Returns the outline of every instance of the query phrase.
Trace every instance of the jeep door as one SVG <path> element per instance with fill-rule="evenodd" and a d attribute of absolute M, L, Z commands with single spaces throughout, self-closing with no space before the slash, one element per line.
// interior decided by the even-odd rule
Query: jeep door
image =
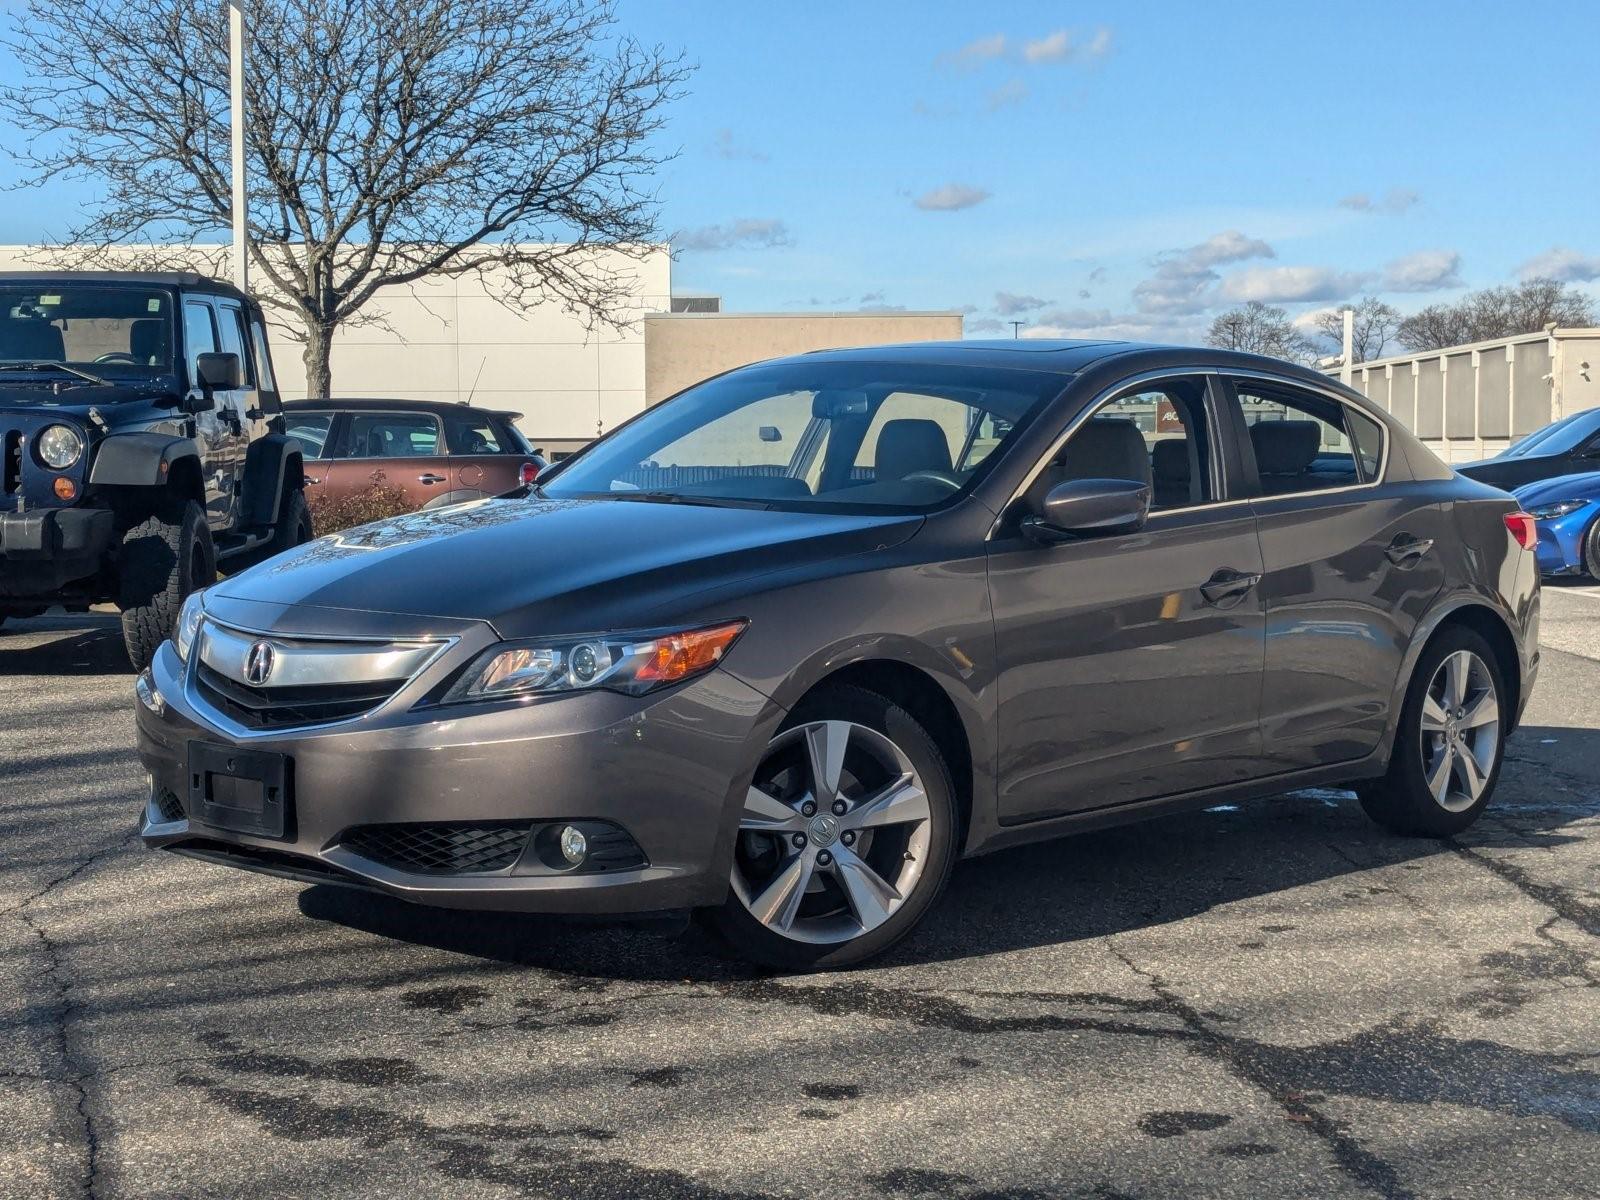
<path fill-rule="evenodd" d="M 228 391 L 214 392 L 212 407 L 195 415 L 195 438 L 200 455 L 208 524 L 215 530 L 227 529 L 232 525 L 237 499 L 236 490 L 242 470 L 247 437 L 240 410 Z M 184 347 L 191 395 L 199 395 L 198 355 L 219 352 L 220 344 L 213 307 L 205 297 L 189 296 L 183 302 L 183 325 Z"/>

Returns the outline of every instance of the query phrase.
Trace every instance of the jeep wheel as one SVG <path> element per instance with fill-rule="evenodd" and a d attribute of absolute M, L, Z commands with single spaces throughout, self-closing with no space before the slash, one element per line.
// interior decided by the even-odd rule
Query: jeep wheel
<path fill-rule="evenodd" d="M 171 630 L 186 596 L 216 580 L 216 560 L 211 536 L 202 508 L 192 500 L 173 510 L 157 513 L 125 533 L 121 546 L 118 598 L 124 642 L 130 662 L 137 671 L 147 665 Z"/>
<path fill-rule="evenodd" d="M 239 569 L 244 569 L 312 540 L 315 536 L 310 512 L 303 490 L 296 488 L 285 497 L 272 536 L 266 544 L 239 557 Z M 232 572 L 234 559 L 229 559 L 228 566 Z"/>

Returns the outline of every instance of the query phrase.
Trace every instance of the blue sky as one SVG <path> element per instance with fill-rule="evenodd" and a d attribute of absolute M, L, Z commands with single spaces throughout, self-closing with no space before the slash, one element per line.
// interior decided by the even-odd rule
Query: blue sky
<path fill-rule="evenodd" d="M 661 179 L 667 226 L 680 232 L 674 289 L 721 293 L 731 309 L 970 308 L 969 333 L 1021 318 L 1037 329 L 1195 339 L 1218 308 L 1251 297 L 1283 304 L 1298 315 L 1371 291 L 1409 311 L 1469 288 L 1507 282 L 1542 266 L 1594 292 L 1600 277 L 1600 4 L 1572 5 L 1542 16 L 1509 4 L 1053 3 L 996 6 L 933 2 L 763 4 L 627 0 L 622 17 L 638 36 L 683 46 L 700 67 L 671 124 L 681 155 Z"/>
<path fill-rule="evenodd" d="M 1541 268 L 1600 293 L 1600 4 L 1579 4 L 1541 15 L 1507 4 L 1019 3 L 1003 6 L 921 0 L 810 0 L 804 3 L 620 0 L 626 31 L 684 50 L 700 67 L 672 113 L 666 142 L 681 152 L 660 178 L 665 228 L 677 232 L 674 290 L 720 293 L 729 309 L 772 311 L 890 307 L 967 310 L 969 333 L 1009 332 L 1012 318 L 1034 331 L 1197 339 L 1220 307 L 1257 297 L 1302 315 L 1371 291 L 1408 310 Z M 28 242 L 56 232 L 85 195 L 80 188 L 9 193 L 0 207 L 0 242 Z"/>

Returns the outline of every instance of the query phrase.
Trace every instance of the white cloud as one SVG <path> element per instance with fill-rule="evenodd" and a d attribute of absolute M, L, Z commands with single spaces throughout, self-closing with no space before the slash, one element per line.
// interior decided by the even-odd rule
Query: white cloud
<path fill-rule="evenodd" d="M 943 57 L 943 61 L 960 68 L 971 69 L 985 62 L 1005 56 L 1008 48 L 1007 38 L 1001 32 L 978 38 Z"/>
<path fill-rule="evenodd" d="M 695 251 L 717 251 L 721 250 L 782 247 L 792 244 L 786 225 L 781 220 L 766 218 L 742 218 L 727 224 L 706 226 L 680 233 L 675 240 L 677 248 Z"/>
<path fill-rule="evenodd" d="M 1256 300 L 1268 303 L 1311 301 L 1342 298 L 1359 289 L 1368 277 L 1361 273 L 1342 272 L 1329 268 L 1310 266 L 1248 267 L 1223 279 L 1218 294 L 1225 300 L 1240 302 Z"/>
<path fill-rule="evenodd" d="M 1022 47 L 1021 56 L 1025 62 L 1032 64 L 1056 63 L 1103 57 L 1110 50 L 1111 34 L 1109 29 L 1101 26 L 1087 41 L 1080 41 L 1068 30 L 1058 30 L 1042 38 L 1028 41 Z"/>
<path fill-rule="evenodd" d="M 995 293 L 995 311 L 1004 316 L 1010 316 L 1043 308 L 1051 301 L 1028 295 L 1003 292 Z"/>
<path fill-rule="evenodd" d="M 969 333 L 985 333 L 998 332 L 1007 327 L 1000 320 L 993 318 L 978 318 L 965 321 L 964 332 Z"/>
<path fill-rule="evenodd" d="M 1217 234 L 1196 245 L 1160 256 L 1156 261 L 1154 274 L 1136 285 L 1133 294 L 1137 307 L 1145 313 L 1195 313 L 1211 305 L 1210 291 L 1220 278 L 1215 268 L 1220 265 L 1252 259 L 1276 257 L 1273 248 L 1263 240 L 1249 237 L 1237 230 L 1228 230 Z"/>
<path fill-rule="evenodd" d="M 1443 249 L 1419 251 L 1394 260 L 1385 266 L 1382 276 L 1382 285 L 1385 290 L 1401 292 L 1426 292 L 1462 286 L 1459 270 L 1462 261 L 1458 252 Z"/>
<path fill-rule="evenodd" d="M 1387 215 L 1400 215 L 1420 202 L 1420 197 L 1414 190 L 1402 188 L 1391 188 L 1381 197 L 1375 199 L 1368 193 L 1353 193 L 1342 198 L 1339 202 L 1340 206 L 1354 211 Z"/>
<path fill-rule="evenodd" d="M 1554 279 L 1563 282 L 1590 282 L 1600 278 L 1600 255 L 1586 255 L 1566 247 L 1552 247 L 1551 249 L 1530 259 L 1519 268 L 1519 276 L 1524 280 L 1539 277 Z"/>
<path fill-rule="evenodd" d="M 915 207 L 927 211 L 955 211 L 973 207 L 990 198 L 991 193 L 987 190 L 957 183 L 950 183 L 925 193 L 914 200 Z"/>

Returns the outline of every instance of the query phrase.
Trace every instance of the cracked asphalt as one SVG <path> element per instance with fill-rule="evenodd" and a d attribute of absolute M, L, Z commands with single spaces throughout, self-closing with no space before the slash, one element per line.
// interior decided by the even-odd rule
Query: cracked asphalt
<path fill-rule="evenodd" d="M 885 961 L 845 975 L 775 978 L 746 971 L 692 931 L 431 912 L 343 890 L 278 881 L 143 851 L 133 836 L 144 781 L 131 749 L 131 683 L 108 616 L 50 617 L 15 624 L 0 642 L 0 1197 L 537 1196 L 590 1198 L 852 1196 L 894 1200 L 1240 1196 L 1594 1197 L 1600 1185 L 1600 589 L 1547 588 L 1544 673 L 1488 817 L 1453 844 L 1394 839 L 1371 826 L 1346 792 L 1305 793 L 1019 850 L 964 864 L 928 926 Z"/>

